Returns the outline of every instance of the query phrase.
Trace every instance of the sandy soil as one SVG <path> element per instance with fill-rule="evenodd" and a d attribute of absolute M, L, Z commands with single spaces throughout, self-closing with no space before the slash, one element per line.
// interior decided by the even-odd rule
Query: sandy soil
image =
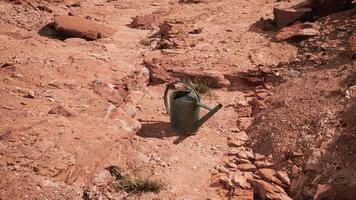
<path fill-rule="evenodd" d="M 354 10 L 319 19 L 315 23 L 321 27 L 319 36 L 299 41 L 277 42 L 274 38 L 276 31 L 262 31 L 259 18 L 273 18 L 273 6 L 292 6 L 302 1 L 244 1 L 222 0 L 184 1 L 84 0 L 75 1 L 0 1 L 0 199 L 221 199 L 263 199 L 261 192 L 269 187 L 260 187 L 253 181 L 249 181 L 248 186 L 234 185 L 233 189 L 222 180 L 236 176 L 250 180 L 265 181 L 280 191 L 281 196 L 265 197 L 267 199 L 352 199 L 356 188 L 355 139 L 355 64 L 348 52 L 349 39 L 355 32 Z M 212 89 L 207 95 L 202 95 L 202 101 L 210 105 L 223 104 L 223 108 L 198 130 L 196 135 L 186 137 L 173 132 L 170 128 L 169 117 L 164 108 L 163 95 L 167 83 L 177 79 L 178 73 L 186 70 L 197 72 L 212 71 L 224 78 L 224 85 L 211 85 Z M 65 38 L 54 31 L 51 26 L 54 16 L 69 13 L 105 25 L 115 30 L 114 36 L 93 41 L 76 38 Z M 107 166 L 117 166 L 131 173 L 139 173 L 165 184 L 159 193 L 128 194 L 111 188 L 105 175 Z M 265 168 L 285 173 L 292 183 L 280 183 L 281 178 L 269 179 L 262 174 Z M 242 169 L 240 164 L 245 161 L 253 165 L 252 171 Z M 241 158 L 241 152 L 253 154 L 251 158 Z M 164 24 L 170 26 L 169 30 L 164 30 Z M 236 141 L 243 141 L 241 145 L 236 145 Z M 131 23 L 136 16 L 137 22 Z"/>

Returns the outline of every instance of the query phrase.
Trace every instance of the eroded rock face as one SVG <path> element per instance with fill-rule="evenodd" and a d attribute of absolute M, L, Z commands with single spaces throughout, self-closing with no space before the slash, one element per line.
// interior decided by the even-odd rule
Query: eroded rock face
<path fill-rule="evenodd" d="M 73 37 L 83 38 L 87 40 L 94 40 L 102 38 L 104 38 L 112 36 L 115 32 L 115 30 L 106 26 L 88 20 L 81 17 L 73 16 L 56 16 L 54 19 L 54 27 L 56 31 L 68 38 Z"/>

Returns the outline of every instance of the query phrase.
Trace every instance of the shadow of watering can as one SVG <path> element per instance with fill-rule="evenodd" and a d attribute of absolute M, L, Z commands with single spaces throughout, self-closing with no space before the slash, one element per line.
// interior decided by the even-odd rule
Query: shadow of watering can
<path fill-rule="evenodd" d="M 167 111 L 170 115 L 170 123 L 173 130 L 178 133 L 186 135 L 191 135 L 198 130 L 199 127 L 211 117 L 223 106 L 219 104 L 213 108 L 209 106 L 205 105 L 200 102 L 200 97 L 191 85 L 187 83 L 180 81 L 176 81 L 168 85 L 165 91 L 164 98 L 165 106 Z M 179 83 L 184 85 L 188 90 L 183 90 L 173 91 L 168 97 L 168 93 L 171 87 Z M 207 114 L 200 118 L 199 112 L 201 107 L 206 109 L 210 111 Z"/>

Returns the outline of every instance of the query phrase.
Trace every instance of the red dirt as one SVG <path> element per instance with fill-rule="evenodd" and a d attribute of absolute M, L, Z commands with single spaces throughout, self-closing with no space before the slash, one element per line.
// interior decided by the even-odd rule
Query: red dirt
<path fill-rule="evenodd" d="M 263 31 L 260 18 L 272 18 L 274 6 L 290 7 L 302 1 L 281 2 L 263 1 L 204 0 L 200 1 L 121 1 L 26 1 L 16 2 L 0 1 L 0 147 L 0 199 L 232 199 L 354 199 L 356 189 L 355 124 L 356 77 L 353 40 L 355 19 L 355 9 L 327 16 L 314 22 L 319 28 L 320 34 L 314 37 L 300 38 L 286 42 L 275 42 L 276 27 Z M 170 128 L 168 115 L 165 111 L 162 98 L 166 83 L 178 78 L 204 82 L 212 89 L 201 98 L 203 102 L 212 106 L 222 102 L 223 108 L 198 130 L 197 135 L 186 137 L 173 132 Z M 53 29 L 52 24 L 55 16 L 70 14 L 117 30 L 106 38 L 94 38 L 92 42 L 77 38 L 64 38 Z M 111 175 L 107 171 L 108 166 L 117 166 L 128 173 L 145 176 L 162 182 L 164 186 L 159 193 L 130 194 L 113 188 Z"/>

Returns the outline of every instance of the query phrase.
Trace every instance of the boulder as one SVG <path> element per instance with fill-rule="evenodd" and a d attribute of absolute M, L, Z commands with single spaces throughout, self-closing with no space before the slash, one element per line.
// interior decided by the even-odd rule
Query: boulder
<path fill-rule="evenodd" d="M 318 32 L 318 27 L 313 23 L 297 23 L 295 24 L 284 28 L 279 31 L 275 37 L 277 41 L 280 41 L 287 40 L 299 37 L 300 38 L 310 37 L 315 36 L 320 34 L 319 30 Z"/>
<path fill-rule="evenodd" d="M 115 32 L 113 29 L 98 23 L 90 21 L 84 18 L 76 16 L 58 16 L 54 17 L 54 27 L 57 32 L 63 35 L 68 38 L 75 37 L 79 38 L 83 38 L 87 40 L 95 40 L 97 39 L 104 38 L 112 36 Z"/>
<path fill-rule="evenodd" d="M 312 9 L 310 8 L 289 8 L 275 7 L 273 10 L 274 16 L 274 20 L 276 24 L 277 28 L 282 28 L 286 26 L 311 13 Z"/>

